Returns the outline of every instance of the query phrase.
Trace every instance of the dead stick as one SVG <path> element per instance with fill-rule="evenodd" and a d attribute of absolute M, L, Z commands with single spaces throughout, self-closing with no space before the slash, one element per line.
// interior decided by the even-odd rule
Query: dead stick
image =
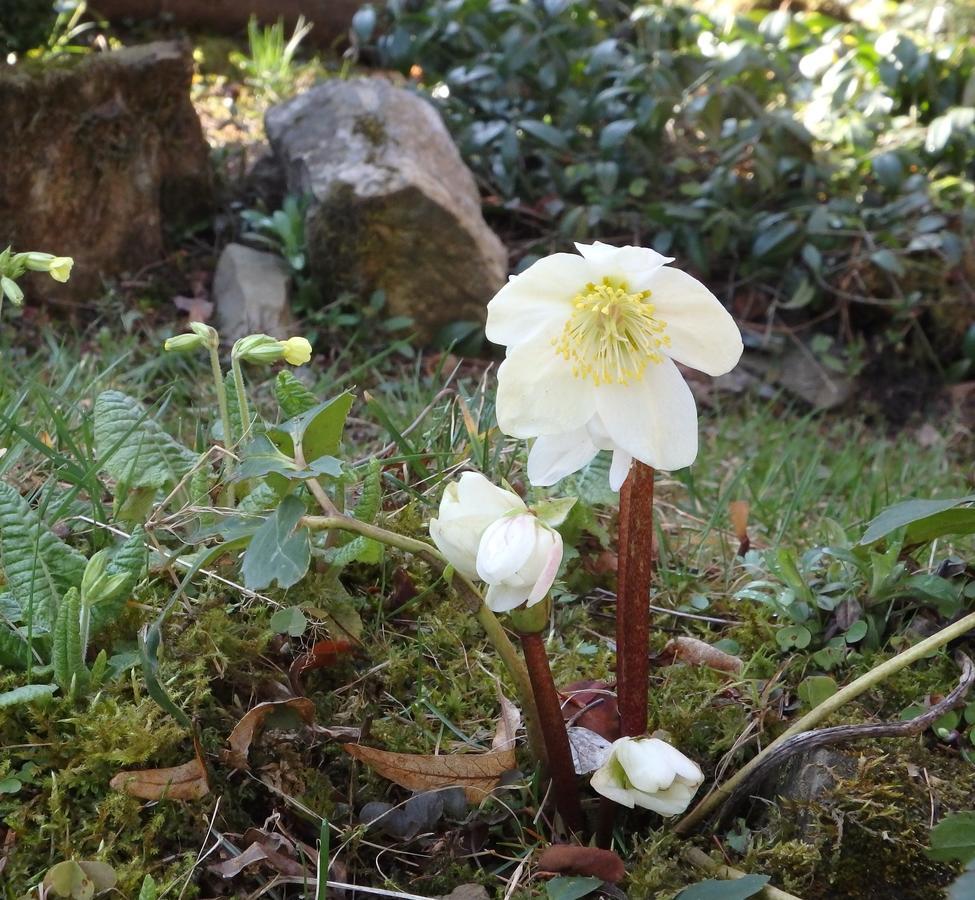
<path fill-rule="evenodd" d="M 716 827 L 728 818 L 740 801 L 751 793 L 774 771 L 796 754 L 827 746 L 853 742 L 862 739 L 912 736 L 919 734 L 943 715 L 965 702 L 966 697 L 975 682 L 975 666 L 967 655 L 958 650 L 955 658 L 962 671 L 958 685 L 940 702 L 913 719 L 905 721 L 889 721 L 871 724 L 838 726 L 806 732 L 790 738 L 776 748 L 738 784 L 723 805 L 717 816 Z"/>
<path fill-rule="evenodd" d="M 647 732 L 647 700 L 649 680 L 649 594 L 652 572 L 654 469 L 636 461 L 621 489 L 619 539 L 619 563 L 616 620 L 618 698 L 622 736 L 637 736 Z"/>

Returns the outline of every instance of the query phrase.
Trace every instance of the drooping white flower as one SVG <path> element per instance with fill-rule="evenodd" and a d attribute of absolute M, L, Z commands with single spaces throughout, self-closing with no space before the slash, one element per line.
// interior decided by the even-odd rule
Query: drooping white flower
<path fill-rule="evenodd" d="M 494 485 L 480 473 L 464 472 L 458 480 L 447 485 L 442 496 L 437 518 L 431 519 L 429 525 L 430 534 L 438 549 L 456 570 L 471 579 L 477 578 L 477 562 L 478 548 L 482 537 L 490 525 L 511 511 L 527 512 L 527 506 L 517 494 Z"/>
<path fill-rule="evenodd" d="M 671 745 L 656 738 L 641 738 L 623 737 L 614 742 L 607 759 L 591 778 L 591 786 L 600 794 L 622 805 L 632 808 L 638 806 L 652 810 L 664 816 L 673 816 L 684 812 L 704 779 L 700 767 Z"/>
<path fill-rule="evenodd" d="M 488 585 L 484 601 L 494 612 L 507 612 L 523 604 L 530 607 L 544 599 L 552 585 L 562 560 L 563 548 L 561 535 L 529 512 L 522 514 L 503 516 L 488 527 L 479 543 L 476 561 L 477 576 Z"/>
<path fill-rule="evenodd" d="M 479 473 L 464 472 L 458 481 L 447 486 L 442 497 L 437 518 L 431 519 L 429 526 L 431 537 L 440 551 L 456 570 L 469 578 L 482 580 L 488 586 L 484 600 L 494 612 L 507 612 L 523 604 L 530 606 L 544 599 L 553 582 L 562 558 L 562 540 L 560 535 L 541 518 L 532 513 L 517 494 L 494 485 Z"/>
<path fill-rule="evenodd" d="M 723 374 L 735 366 L 742 352 L 741 335 L 732 318 L 713 294 L 695 278 L 666 264 L 674 261 L 650 249 L 628 246 L 619 248 L 598 242 L 576 245 L 580 255 L 558 253 L 542 259 L 509 281 L 488 304 L 487 337 L 507 347 L 506 358 L 499 370 L 497 413 L 501 431 L 518 438 L 538 438 L 529 456 L 529 478 L 534 484 L 547 485 L 586 465 L 601 448 L 614 451 L 612 483 L 618 489 L 634 458 L 656 468 L 671 470 L 691 465 L 697 453 L 697 413 L 694 399 L 674 361 L 713 375 Z"/>

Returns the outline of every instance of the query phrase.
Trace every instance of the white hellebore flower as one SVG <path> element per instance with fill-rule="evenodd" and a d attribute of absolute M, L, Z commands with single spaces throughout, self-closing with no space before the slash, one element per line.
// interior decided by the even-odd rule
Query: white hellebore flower
<path fill-rule="evenodd" d="M 694 399 L 674 361 L 713 375 L 725 374 L 737 364 L 743 349 L 741 335 L 732 317 L 706 287 L 691 276 L 666 264 L 674 261 L 650 249 L 628 246 L 618 248 L 600 242 L 575 245 L 581 255 L 558 253 L 542 259 L 509 281 L 488 304 L 487 338 L 508 348 L 498 374 L 497 418 L 502 431 L 517 438 L 537 438 L 529 454 L 528 475 L 534 485 L 551 485 L 589 463 L 600 449 L 613 450 L 610 485 L 618 491 L 634 458 L 658 469 L 673 470 L 691 465 L 698 451 L 697 414 Z"/>
<path fill-rule="evenodd" d="M 518 495 L 494 485 L 479 473 L 464 472 L 458 481 L 448 485 L 442 497 L 437 518 L 431 519 L 429 529 L 434 543 L 454 568 L 468 578 L 481 578 L 488 586 L 484 602 L 495 612 L 508 611 L 526 602 L 531 605 L 543 599 L 552 585 L 562 557 L 562 537 L 533 515 Z"/>
<path fill-rule="evenodd" d="M 652 810 L 664 816 L 673 816 L 684 812 L 704 779 L 701 769 L 681 752 L 666 742 L 655 738 L 641 738 L 623 737 L 613 743 L 608 758 L 592 777 L 591 785 L 598 793 L 626 807 L 638 806 Z"/>

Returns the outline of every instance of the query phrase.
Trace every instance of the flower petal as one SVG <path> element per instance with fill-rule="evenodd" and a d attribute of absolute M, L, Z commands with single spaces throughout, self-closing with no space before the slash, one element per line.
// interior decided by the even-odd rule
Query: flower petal
<path fill-rule="evenodd" d="M 621 247 L 615 247 L 598 241 L 591 245 L 576 243 L 576 248 L 592 265 L 594 272 L 589 280 L 598 280 L 606 276 L 621 278 L 626 282 L 627 290 L 640 291 L 647 289 L 657 270 L 674 259 L 662 255 L 651 249 L 629 245 Z"/>
<path fill-rule="evenodd" d="M 572 301 L 591 279 L 590 268 L 584 259 L 569 253 L 557 253 L 539 260 L 519 275 L 514 275 L 487 305 L 486 337 L 494 343 L 510 346 L 520 344 L 538 337 L 552 338 L 559 333 L 572 311 Z"/>
<path fill-rule="evenodd" d="M 647 465 L 664 470 L 676 470 L 690 465 L 696 457 L 698 443 L 697 412 L 693 395 L 676 366 L 668 357 L 661 362 L 649 365 L 640 381 L 627 385 L 603 385 L 596 389 L 596 402 L 600 417 L 615 445 Z"/>
<path fill-rule="evenodd" d="M 528 597 L 527 605 L 532 606 L 542 600 L 548 593 L 554 581 L 562 560 L 563 552 L 563 543 L 561 535 L 556 531 L 542 528 L 544 526 L 535 526 L 540 529 L 536 545 L 536 552 L 540 543 L 546 539 L 552 542 L 543 567 Z"/>
<path fill-rule="evenodd" d="M 656 812 L 664 816 L 673 816 L 682 813 L 687 809 L 696 791 L 681 782 L 675 782 L 669 789 L 652 793 L 634 792 L 633 801 L 639 806 Z"/>
<path fill-rule="evenodd" d="M 669 788 L 675 779 L 675 772 L 666 755 L 661 753 L 658 746 L 665 743 L 656 739 L 636 739 L 624 742 L 621 741 L 614 751 L 626 774 L 627 778 L 637 790 L 646 793 L 652 793 Z"/>
<path fill-rule="evenodd" d="M 462 519 L 447 523 L 435 518 L 429 521 L 429 532 L 437 548 L 455 569 L 466 577 L 472 579 L 476 577 L 476 559 L 477 545 L 481 532 L 475 527 L 467 527 Z"/>
<path fill-rule="evenodd" d="M 599 451 L 589 437 L 589 430 L 585 426 L 564 434 L 540 436 L 534 443 L 528 456 L 527 471 L 529 481 L 536 486 L 551 486 L 570 474 L 579 470 L 589 463 Z"/>
<path fill-rule="evenodd" d="M 507 612 L 518 607 L 527 599 L 530 589 L 526 587 L 517 587 L 504 584 L 493 584 L 488 586 L 485 596 L 485 603 L 495 613 Z"/>
<path fill-rule="evenodd" d="M 676 774 L 676 778 L 691 786 L 695 787 L 703 783 L 704 777 L 700 767 L 675 747 L 665 741 L 654 739 L 657 744 L 656 749 L 661 758 L 665 758 Z"/>
<path fill-rule="evenodd" d="M 683 271 L 668 267 L 656 269 L 649 285 L 651 292 L 650 302 L 654 304 L 658 318 L 666 324 L 666 333 L 672 344 L 663 351 L 681 363 L 713 376 L 724 374 L 737 365 L 743 350 L 741 333 L 733 318 L 716 297 L 699 281 Z"/>
<path fill-rule="evenodd" d="M 622 805 L 632 809 L 634 805 L 633 791 L 624 785 L 624 776 L 618 762 L 612 752 L 607 760 L 593 775 L 590 781 L 591 787 L 598 793 Z"/>
<path fill-rule="evenodd" d="M 594 386 L 588 382 L 573 376 L 570 363 L 558 355 L 547 339 L 511 347 L 498 372 L 497 417 L 501 430 L 510 436 L 524 438 L 563 433 L 574 430 L 590 419 L 595 409 Z"/>
<path fill-rule="evenodd" d="M 463 472 L 457 484 L 457 500 L 467 513 L 475 511 L 483 515 L 490 515 L 497 518 L 514 509 L 527 510 L 525 503 L 517 494 L 493 484 L 483 474 L 476 472 Z"/>
<path fill-rule="evenodd" d="M 616 449 L 613 453 L 609 476 L 609 482 L 611 490 L 615 491 L 619 491 L 629 473 L 633 459 L 632 455 L 621 449 Z"/>
<path fill-rule="evenodd" d="M 478 577 L 489 584 L 499 584 L 517 573 L 528 561 L 534 551 L 536 542 L 536 522 L 534 516 L 530 514 L 514 516 L 499 519 L 489 526 L 482 536 L 478 547 L 476 564 Z M 525 593 L 526 598 L 530 590 L 530 586 Z"/>

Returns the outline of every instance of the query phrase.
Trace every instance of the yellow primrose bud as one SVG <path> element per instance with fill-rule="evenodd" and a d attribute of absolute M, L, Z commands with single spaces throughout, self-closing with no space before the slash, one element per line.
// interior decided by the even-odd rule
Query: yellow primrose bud
<path fill-rule="evenodd" d="M 311 360 L 312 348 L 309 342 L 306 338 L 300 336 L 296 336 L 283 341 L 283 354 L 285 361 L 294 366 L 299 366 L 307 363 Z"/>
<path fill-rule="evenodd" d="M 8 277 L 4 276 L 0 278 L 0 288 L 3 294 L 13 303 L 18 306 L 22 304 L 24 295 L 22 291 L 15 281 Z"/>
<path fill-rule="evenodd" d="M 164 343 L 164 350 L 174 352 L 189 352 L 206 345 L 206 339 L 198 334 L 184 333 L 167 339 Z"/>
<path fill-rule="evenodd" d="M 74 263 L 73 258 L 69 257 L 54 257 L 50 263 L 48 271 L 52 278 L 57 281 L 63 283 L 68 282 L 72 267 Z"/>
<path fill-rule="evenodd" d="M 18 254 L 17 257 L 27 268 L 33 271 L 49 272 L 50 268 L 50 264 L 55 258 L 52 254 L 40 252 L 29 252 Z"/>

